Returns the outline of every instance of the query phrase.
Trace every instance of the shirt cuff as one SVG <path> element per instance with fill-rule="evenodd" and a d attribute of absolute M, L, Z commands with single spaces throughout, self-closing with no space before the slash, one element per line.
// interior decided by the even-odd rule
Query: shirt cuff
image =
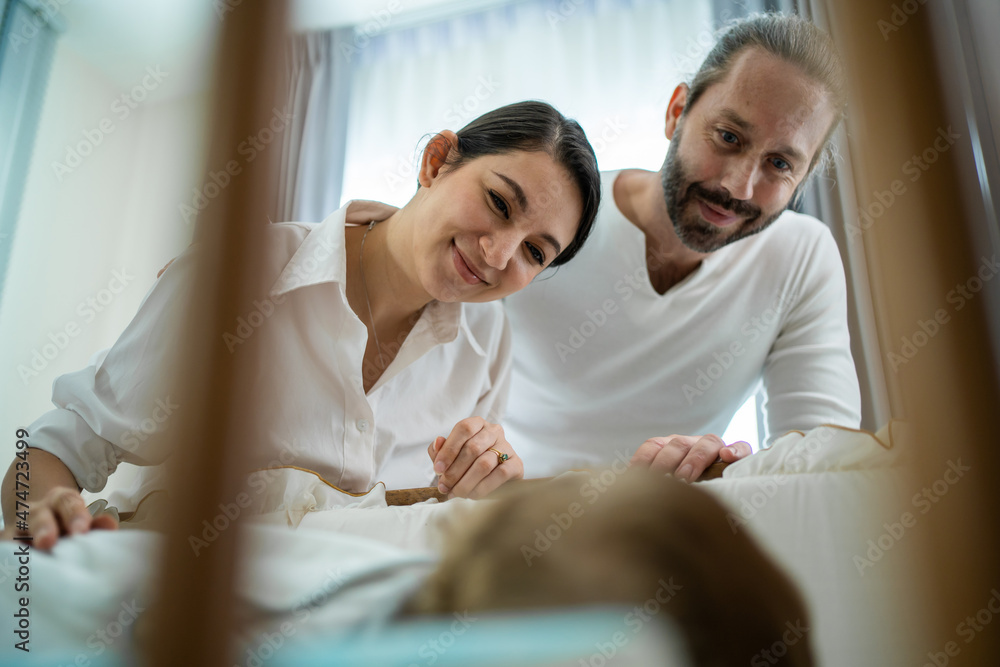
<path fill-rule="evenodd" d="M 118 464 L 114 445 L 95 434 L 83 418 L 75 412 L 65 409 L 56 409 L 44 414 L 27 428 L 29 435 L 27 441 L 30 447 L 45 451 L 59 458 L 71 471 L 80 487 L 91 492 L 98 492 L 105 487 L 109 475 L 114 472 Z"/>

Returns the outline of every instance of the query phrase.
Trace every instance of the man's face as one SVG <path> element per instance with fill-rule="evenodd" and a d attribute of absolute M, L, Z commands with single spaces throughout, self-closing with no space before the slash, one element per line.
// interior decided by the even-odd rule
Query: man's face
<path fill-rule="evenodd" d="M 706 254 L 764 229 L 783 212 L 805 176 L 835 116 L 824 89 L 794 66 L 753 48 L 738 55 L 724 79 L 708 87 L 692 107 L 685 109 L 686 87 L 678 88 L 668 110 L 667 135 L 671 141 L 661 173 L 666 207 L 678 236 L 688 249 Z"/>

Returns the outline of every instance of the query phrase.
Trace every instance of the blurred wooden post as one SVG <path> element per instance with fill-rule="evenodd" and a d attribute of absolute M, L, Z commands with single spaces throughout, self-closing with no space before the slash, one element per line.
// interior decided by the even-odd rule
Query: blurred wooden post
<path fill-rule="evenodd" d="M 855 210 L 848 211 L 848 223 L 862 234 L 893 415 L 911 422 L 918 437 L 911 453 L 912 493 L 917 495 L 952 471 L 946 497 L 940 497 L 926 513 L 911 507 L 918 523 L 893 550 L 905 550 L 911 562 L 923 561 L 924 579 L 913 583 L 924 594 L 929 628 L 921 654 L 942 654 L 946 641 L 956 642 L 961 655 L 944 655 L 949 665 L 996 665 L 1000 627 L 996 619 L 969 643 L 955 634 L 957 625 L 983 608 L 999 585 L 998 523 L 993 512 L 1000 504 L 997 416 L 1000 399 L 983 308 L 984 294 L 964 302 L 960 310 L 947 294 L 977 274 L 984 249 L 975 247 L 969 230 L 985 221 L 972 219 L 959 182 L 962 147 L 971 141 L 963 117 L 949 116 L 934 50 L 943 46 L 935 42 L 930 4 L 912 2 L 904 13 L 893 0 L 835 0 L 827 3 L 832 33 L 847 61 L 851 91 L 848 132 L 859 207 L 877 213 L 862 221 Z M 958 478 L 952 464 L 970 467 Z M 907 339 L 913 349 L 902 349 Z"/>
<path fill-rule="evenodd" d="M 267 290 L 253 279 L 262 250 L 260 243 L 275 192 L 273 163 L 280 153 L 277 144 L 260 152 L 252 162 L 244 161 L 237 152 L 239 144 L 268 127 L 275 107 L 276 71 L 281 62 L 287 7 L 284 1 L 246 0 L 240 3 L 215 3 L 221 26 L 207 169 L 218 173 L 230 160 L 239 159 L 242 168 L 200 214 L 198 239 L 202 249 L 195 299 L 191 300 L 188 322 L 177 323 L 182 343 L 178 366 L 179 402 L 177 440 L 170 461 L 172 514 L 165 541 L 158 595 L 150 609 L 155 621 L 146 625 L 151 635 L 144 647 L 148 664 L 165 667 L 233 664 L 232 639 L 234 628 L 233 584 L 238 571 L 238 520 L 196 554 L 188 539 L 203 536 L 204 524 L 220 514 L 219 505 L 232 502 L 241 482 L 240 445 L 246 442 L 247 416 L 254 411 L 248 372 L 254 364 L 247 354 L 229 354 L 221 335 L 233 327 L 240 305 Z"/>
<path fill-rule="evenodd" d="M 387 504 L 391 506 L 401 506 L 410 505 L 432 499 L 443 501 L 447 500 L 447 496 L 439 492 L 436 487 L 426 487 L 391 490 L 387 490 L 385 494 Z M 512 480 L 493 492 L 490 496 L 491 498 L 500 497 L 507 493 L 521 490 L 528 486 L 533 486 L 547 482 L 554 478 L 531 478 L 533 479 Z M 724 470 L 729 464 L 720 461 L 716 461 L 708 467 L 697 481 L 698 482 L 721 478 Z"/>

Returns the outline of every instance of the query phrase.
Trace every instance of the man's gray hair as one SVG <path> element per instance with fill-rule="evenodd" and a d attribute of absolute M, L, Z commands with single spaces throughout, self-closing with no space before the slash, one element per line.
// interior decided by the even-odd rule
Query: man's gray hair
<path fill-rule="evenodd" d="M 835 112 L 835 118 L 809 168 L 810 175 L 818 165 L 822 172 L 833 158 L 831 136 L 846 113 L 846 79 L 843 64 L 830 36 L 810 22 L 798 16 L 778 13 L 753 14 L 735 21 L 724 28 L 717 42 L 699 68 L 690 84 L 684 113 L 692 107 L 708 87 L 724 78 L 738 55 L 748 48 L 758 48 L 799 68 L 824 88 Z"/>

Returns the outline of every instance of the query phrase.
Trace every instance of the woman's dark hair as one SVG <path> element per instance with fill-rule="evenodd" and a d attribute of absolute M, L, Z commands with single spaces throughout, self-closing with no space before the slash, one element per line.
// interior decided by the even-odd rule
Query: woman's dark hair
<path fill-rule="evenodd" d="M 481 115 L 457 132 L 458 140 L 457 151 L 452 151 L 447 160 L 449 166 L 456 167 L 468 161 L 487 155 L 507 154 L 516 151 L 545 152 L 567 170 L 578 189 L 582 202 L 582 212 L 578 228 L 572 241 L 549 265 L 558 267 L 573 258 L 581 248 L 591 231 L 600 204 L 600 176 L 594 151 L 580 125 L 574 120 L 567 118 L 549 104 L 537 101 L 525 101 L 504 106 Z M 561 187 L 553 182 L 546 187 L 546 195 L 557 196 Z"/>

